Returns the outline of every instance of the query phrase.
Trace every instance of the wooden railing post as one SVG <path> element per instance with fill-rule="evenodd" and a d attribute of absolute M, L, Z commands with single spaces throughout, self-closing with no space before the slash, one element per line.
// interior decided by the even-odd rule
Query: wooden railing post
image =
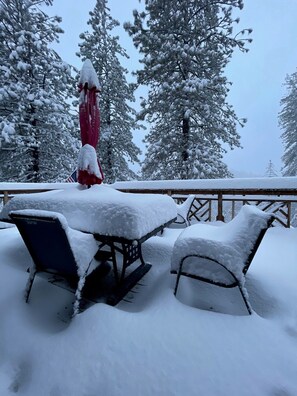
<path fill-rule="evenodd" d="M 216 220 L 219 221 L 224 221 L 223 210 L 223 195 L 220 191 L 218 194 L 218 210 Z"/>
<path fill-rule="evenodd" d="M 3 203 L 5 206 L 6 202 L 7 204 L 9 200 L 8 191 L 4 191 L 3 198 Z"/>
<path fill-rule="evenodd" d="M 231 221 L 235 216 L 235 202 L 233 199 L 232 201 L 231 216 Z"/>

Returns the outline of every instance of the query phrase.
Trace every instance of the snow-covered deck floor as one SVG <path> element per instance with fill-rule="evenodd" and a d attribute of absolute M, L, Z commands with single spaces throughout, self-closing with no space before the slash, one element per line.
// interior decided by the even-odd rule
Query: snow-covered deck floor
<path fill-rule="evenodd" d="M 178 230 L 166 230 L 164 235 L 153 237 L 144 244 L 143 251 L 145 260 L 153 264 L 152 270 L 142 279 L 144 283 L 126 297 L 134 303 L 121 302 L 117 307 L 96 304 L 78 316 L 69 324 L 64 323 L 56 316 L 64 317 L 71 302 L 71 296 L 65 291 L 48 284 L 43 279 L 36 279 L 32 291 L 30 304 L 26 305 L 22 299 L 30 258 L 15 228 L 0 230 L 0 395 L 87 396 L 132 396 L 173 396 L 222 395 L 259 396 L 296 395 L 297 383 L 297 229 L 274 228 L 269 230 L 248 272 L 246 285 L 255 314 L 248 317 L 238 290 L 227 290 L 188 279 L 181 279 L 178 299 L 173 296 L 174 276 L 170 275 L 170 255 Z"/>

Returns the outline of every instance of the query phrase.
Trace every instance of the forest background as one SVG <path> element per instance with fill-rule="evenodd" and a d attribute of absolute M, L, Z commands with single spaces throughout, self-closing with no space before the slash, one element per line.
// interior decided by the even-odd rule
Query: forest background
<path fill-rule="evenodd" d="M 257 2 L 257 8 L 254 0 L 245 0 L 243 10 L 235 12 L 241 18 L 237 29 L 253 28 L 252 37 L 253 41 L 248 47 L 250 52 L 246 53 L 235 51 L 225 71 L 228 79 L 233 84 L 228 95 L 228 103 L 233 104 L 238 117 L 247 117 L 247 122 L 244 128 L 237 129 L 241 139 L 242 149 L 237 148 L 224 156 L 224 161 L 235 176 L 264 176 L 267 170 L 267 166 L 272 162 L 279 175 L 282 164 L 281 159 L 284 149 L 280 138 L 281 130 L 278 124 L 278 117 L 280 109 L 280 102 L 286 91 L 283 85 L 286 75 L 294 72 L 297 64 L 296 55 L 294 50 L 295 36 L 294 10 L 297 6 L 295 2 L 290 0 L 279 1 L 273 0 Z M 74 55 L 78 49 L 79 35 L 87 29 L 88 14 L 93 8 L 96 2 L 92 0 L 83 5 L 66 0 L 53 2 L 53 6 L 45 8 L 47 13 L 61 15 L 63 19 L 61 26 L 66 32 L 60 36 L 60 43 L 54 46 L 62 59 L 79 68 L 81 67 L 81 60 Z M 120 26 L 115 28 L 114 33 L 119 35 L 119 43 L 126 49 L 130 59 L 121 59 L 121 63 L 130 71 L 127 77 L 128 81 L 132 81 L 131 71 L 137 69 L 139 56 L 127 32 Z M 120 21 L 121 25 L 126 21 L 133 21 L 132 8 L 143 9 L 143 5 L 135 0 L 127 0 L 124 5 L 116 0 L 110 0 L 108 4 L 111 16 Z M 146 132 L 138 131 L 134 136 L 134 142 L 144 151 L 142 140 Z M 139 99 L 134 106 L 139 106 Z"/>

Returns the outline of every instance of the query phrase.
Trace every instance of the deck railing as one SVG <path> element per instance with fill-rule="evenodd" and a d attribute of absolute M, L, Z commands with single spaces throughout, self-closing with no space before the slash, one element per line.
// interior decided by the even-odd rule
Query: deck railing
<path fill-rule="evenodd" d="M 251 183 L 240 182 L 245 188 L 238 188 L 239 183 L 234 182 L 235 179 L 229 179 L 229 184 L 225 179 L 222 184 L 217 180 L 202 183 L 185 181 L 184 186 L 182 183 L 140 182 L 124 182 L 116 183 L 112 186 L 120 191 L 133 193 L 152 194 L 166 194 L 172 196 L 178 204 L 184 201 L 188 195 L 193 194 L 196 198 L 191 208 L 190 218 L 192 222 L 203 221 L 213 221 L 217 220 L 228 221 L 234 217 L 242 205 L 249 204 L 256 205 L 261 209 L 268 212 L 273 212 L 277 217 L 276 223 L 285 227 L 297 226 L 297 187 L 284 183 L 287 178 L 279 178 L 283 183 L 263 183 L 264 187 L 259 187 L 259 180 L 257 180 L 256 187 Z M 51 190 L 71 187 L 73 184 L 69 183 L 51 184 L 39 184 L 27 186 L 23 184 L 19 185 L 15 183 L 0 183 L 0 202 L 5 205 L 10 198 L 18 194 L 23 193 L 43 192 Z M 205 187 L 212 183 L 214 188 Z M 230 188 L 223 187 L 228 183 Z M 194 186 L 189 188 L 190 184 Z"/>
<path fill-rule="evenodd" d="M 286 189 L 277 189 L 254 190 L 246 189 L 240 190 L 218 189 L 220 190 L 196 189 L 181 190 L 173 189 L 168 190 L 162 189 L 145 190 L 127 189 L 120 189 L 124 192 L 143 193 L 152 193 L 167 194 L 173 197 L 177 203 L 181 203 L 186 199 L 188 195 L 192 194 L 196 196 L 190 211 L 190 220 L 195 222 L 204 221 L 229 221 L 235 217 L 241 206 L 246 204 L 255 205 L 265 211 L 274 213 L 276 216 L 276 223 L 285 227 L 297 226 L 297 190 L 293 191 Z"/>

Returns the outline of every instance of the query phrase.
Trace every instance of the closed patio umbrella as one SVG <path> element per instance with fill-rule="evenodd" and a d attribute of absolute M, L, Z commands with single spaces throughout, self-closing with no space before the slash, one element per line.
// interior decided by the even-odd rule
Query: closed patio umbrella
<path fill-rule="evenodd" d="M 78 165 L 78 175 L 77 179 L 80 184 L 89 186 L 102 183 L 104 176 L 95 149 L 99 141 L 100 116 L 98 100 L 98 94 L 100 91 L 100 84 L 96 73 L 90 60 L 87 59 L 84 63 L 81 71 L 79 85 L 80 92 L 79 109 L 79 116 L 82 146 L 79 154 Z"/>

